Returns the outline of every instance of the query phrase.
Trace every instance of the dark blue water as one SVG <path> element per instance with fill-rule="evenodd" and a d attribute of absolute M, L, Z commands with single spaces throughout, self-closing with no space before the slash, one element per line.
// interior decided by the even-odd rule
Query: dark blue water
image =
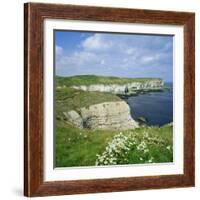
<path fill-rule="evenodd" d="M 147 120 L 147 124 L 150 125 L 156 125 L 161 126 L 167 123 L 169 123 L 173 121 L 173 90 L 172 83 L 166 83 L 165 86 L 169 87 L 169 90 L 168 90 L 161 92 L 154 92 L 143 94 L 141 94 L 137 96 L 132 96 L 127 99 L 127 103 L 128 103 L 131 109 L 131 114 L 133 118 L 137 120 L 138 118 L 143 117 Z"/>

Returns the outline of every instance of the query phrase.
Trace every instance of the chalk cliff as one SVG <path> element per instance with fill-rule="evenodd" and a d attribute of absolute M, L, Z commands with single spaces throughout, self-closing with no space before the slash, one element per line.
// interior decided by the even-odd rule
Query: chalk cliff
<path fill-rule="evenodd" d="M 87 108 L 85 107 L 81 108 L 78 112 L 74 110 L 68 111 L 70 112 L 65 112 L 63 113 L 67 121 L 71 122 L 74 125 L 80 128 L 97 129 L 113 129 L 122 130 L 133 129 L 138 127 L 138 123 L 134 120 L 132 118 L 130 113 L 130 109 L 128 105 L 125 101 L 119 101 L 115 102 L 108 102 L 92 105 Z"/>
<path fill-rule="evenodd" d="M 145 91 L 152 90 L 157 90 L 162 89 L 164 84 L 162 80 L 148 80 L 150 81 L 142 82 L 134 82 L 121 85 L 117 84 L 97 84 L 85 85 L 81 85 L 75 86 L 77 85 L 71 86 L 71 87 L 78 90 L 88 91 L 95 92 L 93 91 L 105 92 L 109 92 L 117 94 L 122 94 L 126 91 L 124 90 L 128 90 L 128 93 L 134 93 L 141 90 L 147 90 Z"/>

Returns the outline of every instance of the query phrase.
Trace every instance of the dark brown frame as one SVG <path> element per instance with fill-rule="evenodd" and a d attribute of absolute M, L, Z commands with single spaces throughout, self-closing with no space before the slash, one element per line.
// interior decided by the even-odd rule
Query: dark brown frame
<path fill-rule="evenodd" d="M 194 13 L 132 9 L 97 7 L 51 4 L 30 3 L 26 3 L 24 9 L 24 100 L 24 195 L 29 196 L 62 195 L 67 194 L 90 193 L 102 192 L 125 191 L 144 189 L 148 189 L 182 187 L 194 186 L 195 166 L 194 162 L 195 157 L 194 152 L 195 99 L 195 17 Z M 119 22 L 150 24 L 181 25 L 184 27 L 184 174 L 155 176 L 151 176 L 120 178 L 70 181 L 60 181 L 44 182 L 43 178 L 43 101 L 43 23 L 45 18 L 80 20 Z"/>

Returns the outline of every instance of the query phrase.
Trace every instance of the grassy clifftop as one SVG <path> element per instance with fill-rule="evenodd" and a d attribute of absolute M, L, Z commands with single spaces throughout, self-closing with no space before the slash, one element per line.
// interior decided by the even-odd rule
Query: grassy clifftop
<path fill-rule="evenodd" d="M 94 104 L 97 104 L 105 102 L 114 101 L 120 101 L 121 99 L 117 96 L 113 94 L 109 93 L 93 92 L 88 92 L 84 91 L 76 90 L 72 88 L 66 87 L 67 88 L 56 89 L 55 95 L 56 107 L 56 114 L 57 118 L 61 118 L 63 112 L 68 112 L 66 111 L 74 110 L 78 111 L 79 109 L 83 107 L 87 107 Z"/>
<path fill-rule="evenodd" d="M 76 85 L 76 86 L 80 85 L 84 85 L 101 84 L 109 85 L 113 84 L 117 84 L 121 85 L 134 82 L 141 82 L 141 83 L 149 81 L 163 81 L 159 78 L 123 78 L 115 77 L 109 76 L 111 77 L 104 76 L 86 75 L 80 75 L 80 76 L 62 77 L 57 76 L 56 79 L 56 86 L 69 86 Z"/>

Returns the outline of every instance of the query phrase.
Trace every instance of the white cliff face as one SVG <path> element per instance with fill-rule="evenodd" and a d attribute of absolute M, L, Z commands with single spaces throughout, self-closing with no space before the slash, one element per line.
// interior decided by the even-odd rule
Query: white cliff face
<path fill-rule="evenodd" d="M 87 85 L 72 86 L 72 88 L 79 90 L 87 91 L 91 91 L 91 92 L 95 91 L 104 92 L 109 92 L 117 94 L 124 93 L 124 92 L 126 88 L 130 91 L 128 92 L 133 92 L 139 90 L 151 90 L 162 89 L 163 85 L 164 85 L 163 81 L 159 80 L 149 80 L 151 81 L 141 82 L 135 82 L 122 85 L 116 84 L 105 85 L 103 84 L 94 84 L 86 86 Z"/>
<path fill-rule="evenodd" d="M 87 108 L 85 107 L 80 109 L 80 113 L 79 114 L 75 111 L 69 111 L 68 113 L 64 113 L 65 116 L 69 122 L 80 128 L 99 129 L 113 129 L 122 130 L 133 129 L 138 127 L 138 123 L 134 120 L 132 118 L 130 113 L 130 109 L 128 105 L 125 101 L 118 101 L 116 102 L 108 102 L 92 105 Z"/>

